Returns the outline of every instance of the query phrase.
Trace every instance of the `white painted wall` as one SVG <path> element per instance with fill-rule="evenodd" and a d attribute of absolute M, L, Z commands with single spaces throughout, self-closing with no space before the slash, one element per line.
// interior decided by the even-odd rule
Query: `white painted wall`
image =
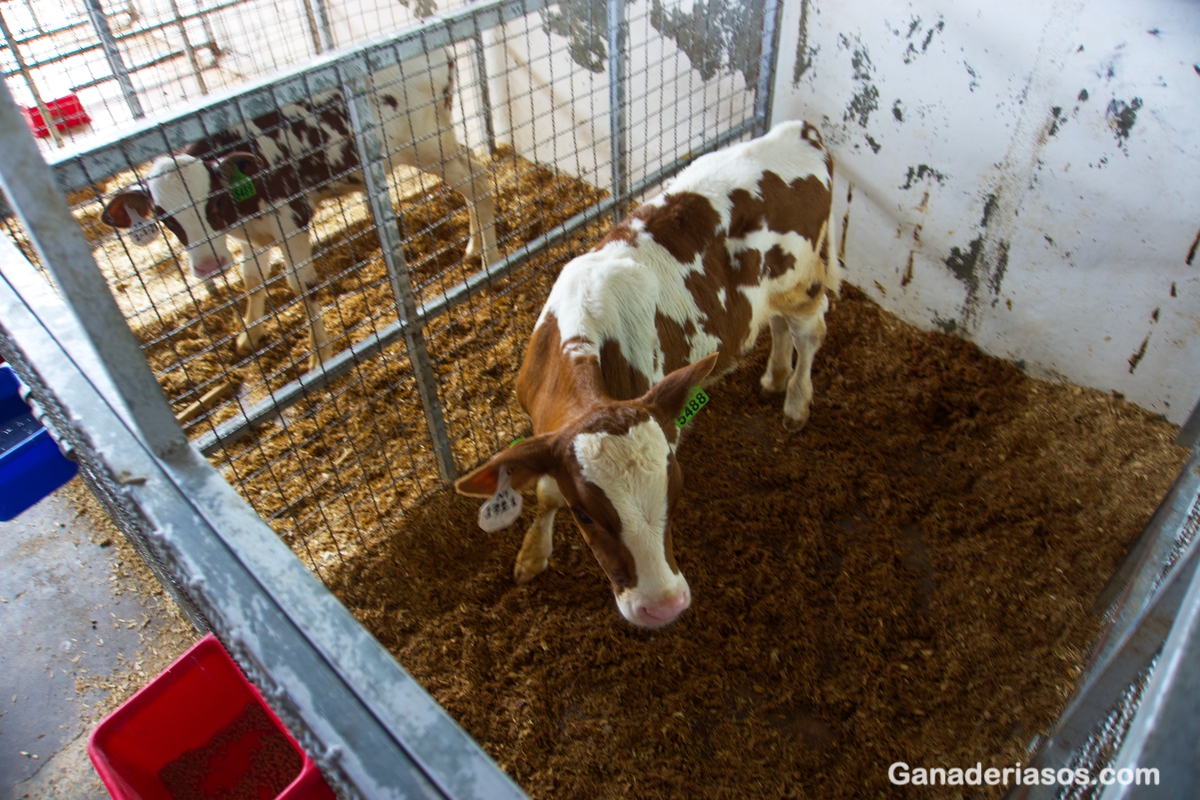
<path fill-rule="evenodd" d="M 1200 230 L 1200 33 L 1200 3 L 1165 0 L 1072 2 L 879 0 L 869 3 L 786 0 L 774 111 L 776 120 L 806 118 L 819 123 L 836 156 L 841 212 L 849 211 L 845 254 L 848 276 L 883 306 L 919 326 L 955 331 L 993 355 L 1014 360 L 1034 375 L 1112 390 L 1178 424 L 1186 419 L 1200 394 L 1200 254 L 1189 264 Z"/>
<path fill-rule="evenodd" d="M 611 186 L 611 155 L 609 79 L 608 69 L 594 74 L 572 62 L 564 37 L 544 33 L 540 15 L 535 14 L 484 33 L 491 100 L 496 111 L 494 123 L 497 137 L 528 159 L 547 164 L 599 187 Z M 754 96 L 740 73 L 725 68 L 706 81 L 690 64 L 688 56 L 650 25 L 648 1 L 629 1 L 626 98 L 629 182 L 633 183 L 697 149 L 717 135 L 754 116 Z M 665 7 L 693 10 L 690 0 L 666 0 Z M 602 16 L 605 0 L 591 0 Z M 472 130 L 467 139 L 473 146 L 479 138 Z M 468 121 L 477 111 L 466 103 Z"/>

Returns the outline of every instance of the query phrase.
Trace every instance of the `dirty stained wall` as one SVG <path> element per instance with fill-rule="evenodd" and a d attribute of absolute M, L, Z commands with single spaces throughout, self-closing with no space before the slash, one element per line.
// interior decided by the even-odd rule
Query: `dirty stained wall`
<path fill-rule="evenodd" d="M 762 1 L 709 0 L 697 6 L 689 0 L 626 0 L 627 33 L 625 99 L 627 183 L 632 184 L 701 148 L 715 137 L 754 116 L 754 85 L 758 79 Z M 610 124 L 608 0 L 558 0 L 540 11 L 483 34 L 496 136 L 525 157 L 607 189 L 611 186 L 613 154 Z"/>
<path fill-rule="evenodd" d="M 835 3 L 824 0 L 789 1 L 784 5 L 774 119 L 807 118 L 819 123 L 838 160 L 840 215 L 846 215 L 845 256 L 848 276 L 883 306 L 915 324 L 963 335 L 991 354 L 1012 360 L 1032 375 L 1112 390 L 1178 424 L 1187 419 L 1200 392 L 1200 103 L 1200 4 L 1162 0 L 1140 2 L 911 2 Z"/>

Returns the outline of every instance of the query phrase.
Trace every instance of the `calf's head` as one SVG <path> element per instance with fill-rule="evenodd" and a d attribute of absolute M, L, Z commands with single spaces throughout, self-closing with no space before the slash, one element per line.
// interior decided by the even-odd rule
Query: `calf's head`
<path fill-rule="evenodd" d="M 490 497 L 496 490 L 502 469 L 506 469 L 518 491 L 545 476 L 553 479 L 575 522 L 609 580 L 621 615 L 638 627 L 656 628 L 670 623 L 691 605 L 691 592 L 673 554 L 671 518 L 682 491 L 682 472 L 674 454 L 680 431 L 674 424 L 691 390 L 709 374 L 717 360 L 715 355 L 669 374 L 642 397 L 631 401 L 601 400 L 556 431 L 540 434 L 505 450 L 456 482 L 456 489 L 464 495 Z"/>
<path fill-rule="evenodd" d="M 212 161 L 181 155 L 160 158 L 155 161 L 144 184 L 146 188 L 126 188 L 110 200 L 100 219 L 111 226 L 129 230 L 131 238 L 138 244 L 148 244 L 157 234 L 155 219 L 179 238 L 195 276 L 204 280 L 231 266 L 233 259 L 223 236 L 239 219 L 238 209 L 230 190 L 231 184 L 252 179 L 265 166 L 258 156 L 245 152 L 236 152 Z"/>

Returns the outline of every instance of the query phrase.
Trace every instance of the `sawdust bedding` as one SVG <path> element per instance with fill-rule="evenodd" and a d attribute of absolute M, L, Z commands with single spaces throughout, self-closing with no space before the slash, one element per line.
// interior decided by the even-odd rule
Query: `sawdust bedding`
<path fill-rule="evenodd" d="M 956 338 L 919 331 L 880 309 L 851 286 L 829 315 L 829 339 L 816 358 L 814 415 L 798 436 L 784 433 L 778 401 L 759 399 L 757 381 L 767 359 L 764 342 L 742 370 L 717 387 L 680 448 L 686 485 L 675 525 L 675 554 L 694 592 L 694 605 L 677 623 L 653 634 L 634 629 L 619 617 L 603 574 L 570 522 L 560 515 L 551 567 L 527 587 L 513 585 L 510 568 L 531 512 L 514 528 L 489 536 L 475 528 L 476 501 L 443 493 L 423 506 L 384 545 L 341 566 L 340 595 L 356 615 L 520 785 L 535 798 L 891 796 L 885 770 L 894 761 L 929 766 L 1009 765 L 1024 760 L 1024 748 L 1060 711 L 1101 622 L 1088 609 L 1180 468 L 1185 452 L 1171 443 L 1177 428 L 1107 393 L 1038 382 Z M 967 796 L 1000 796 L 1000 789 L 967 787 Z"/>

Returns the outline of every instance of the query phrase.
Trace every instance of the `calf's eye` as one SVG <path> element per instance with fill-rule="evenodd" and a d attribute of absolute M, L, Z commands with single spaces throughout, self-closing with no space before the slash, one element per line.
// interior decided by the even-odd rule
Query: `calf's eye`
<path fill-rule="evenodd" d="M 578 521 L 582 524 L 592 524 L 593 520 L 585 513 L 579 510 L 575 510 L 575 514 Z"/>

